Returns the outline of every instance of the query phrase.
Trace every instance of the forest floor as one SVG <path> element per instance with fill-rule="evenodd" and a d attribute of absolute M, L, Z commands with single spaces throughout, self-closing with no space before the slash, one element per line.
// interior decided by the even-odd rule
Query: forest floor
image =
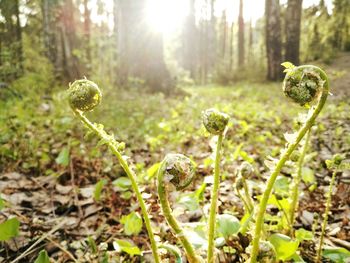
<path fill-rule="evenodd" d="M 126 240 L 143 251 L 143 257 L 147 262 L 151 257 L 149 241 L 144 226 L 138 235 L 126 235 L 122 217 L 133 211 L 140 211 L 135 198 L 129 191 L 130 185 L 121 180 L 125 175 L 116 161 L 104 147 L 96 147 L 97 139 L 84 137 L 85 131 L 67 107 L 64 92 L 60 91 L 50 96 L 29 97 L 0 102 L 0 190 L 5 206 L 0 213 L 0 222 L 15 215 L 20 222 L 20 234 L 0 246 L 0 262 L 34 262 L 40 250 L 45 249 L 53 262 L 105 262 L 106 255 L 114 258 L 111 262 L 141 262 L 141 258 L 116 251 L 115 240 Z M 201 125 L 200 114 L 203 109 L 214 107 L 226 112 L 232 117 L 223 147 L 222 174 L 223 182 L 220 186 L 220 213 L 230 213 L 241 219 L 244 213 L 243 205 L 234 190 L 237 169 L 243 161 L 249 161 L 257 170 L 249 182 L 255 201 L 261 193 L 261 180 L 265 180 L 270 175 L 265 160 L 277 157 L 285 144 L 284 133 L 291 133 L 299 113 L 306 112 L 283 97 L 280 83 L 254 83 L 245 82 L 229 87 L 186 87 L 187 96 L 167 98 L 159 94 L 150 95 L 132 91 L 114 91 L 110 88 L 102 91 L 107 94 L 100 108 L 88 115 L 90 119 L 104 124 L 108 131 L 113 131 L 118 141 L 126 142 L 125 155 L 130 157 L 129 161 L 138 178 L 151 215 L 153 228 L 160 240 L 177 243 L 161 213 L 156 194 L 154 172 L 156 166 L 168 152 L 178 152 L 191 156 L 197 164 L 197 179 L 185 193 L 175 192 L 171 195 L 174 210 L 180 221 L 190 228 L 205 218 L 211 193 L 209 187 L 204 188 L 204 199 L 195 201 L 191 192 L 203 184 L 210 185 L 212 178 L 212 140 Z M 350 54 L 343 54 L 330 65 L 324 67 L 331 77 L 331 95 L 313 130 L 310 147 L 303 170 L 303 184 L 295 229 L 303 228 L 310 231 L 314 230 L 314 237 L 301 243 L 299 251 L 305 262 L 313 262 L 320 230 L 320 223 L 324 209 L 325 197 L 332 172 L 326 168 L 325 161 L 338 152 L 350 157 Z M 350 171 L 338 172 L 325 241 L 327 246 L 350 249 Z M 236 253 L 229 249 L 221 249 L 219 262 L 243 262 L 248 257 L 244 251 L 251 236 L 228 239 L 225 247 L 232 247 Z M 288 167 L 282 171 L 276 191 L 287 193 L 294 170 Z M 282 211 L 271 204 L 269 220 L 273 231 L 280 231 L 284 224 L 280 221 Z M 205 241 L 201 231 L 196 233 L 191 230 L 199 252 Z M 101 186 L 101 192 L 96 189 L 96 184 Z"/>

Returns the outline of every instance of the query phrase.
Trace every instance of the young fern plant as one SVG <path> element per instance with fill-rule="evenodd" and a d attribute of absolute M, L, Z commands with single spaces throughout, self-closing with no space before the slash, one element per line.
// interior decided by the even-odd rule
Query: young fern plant
<path fill-rule="evenodd" d="M 250 194 L 249 189 L 247 182 L 247 179 L 253 175 L 254 170 L 251 164 L 245 161 L 240 165 L 239 170 L 239 177 L 237 178 L 238 182 L 237 187 L 237 192 L 240 197 L 244 203 L 249 214 L 253 213 L 254 206 L 254 202 Z M 244 191 L 244 195 L 242 196 L 239 191 L 239 190 L 243 189 Z"/>
<path fill-rule="evenodd" d="M 130 168 L 126 160 L 125 160 L 120 152 L 124 147 L 124 143 L 117 142 L 112 134 L 108 134 L 103 128 L 103 125 L 90 122 L 90 121 L 85 115 L 85 113 L 94 109 L 100 104 L 102 98 L 102 94 L 98 86 L 93 82 L 86 79 L 78 80 L 69 85 L 68 96 L 69 103 L 76 117 L 93 133 L 98 136 L 103 143 L 107 145 L 112 152 L 117 158 L 120 164 L 130 180 L 133 190 L 135 193 L 140 206 L 143 218 L 149 237 L 151 243 L 151 247 L 155 263 L 160 263 L 160 257 L 159 259 L 157 244 L 152 229 L 146 205 L 143 199 L 137 183 L 136 177 Z"/>
<path fill-rule="evenodd" d="M 264 217 L 267 206 L 268 200 L 271 194 L 275 181 L 286 161 L 287 161 L 302 139 L 311 128 L 322 109 L 327 99 L 329 91 L 329 82 L 328 77 L 324 71 L 320 68 L 312 65 L 304 65 L 296 67 L 290 63 L 286 62 L 286 63 L 281 64 L 286 67 L 286 75 L 283 84 L 283 90 L 285 95 L 293 101 L 301 106 L 310 105 L 308 115 L 306 120 L 295 135 L 294 139 L 287 144 L 287 148 L 283 151 L 267 182 L 266 188 L 260 201 L 259 208 L 257 213 L 254 234 L 250 259 L 250 263 L 256 263 L 259 250 L 259 246 L 261 234 L 264 223 Z"/>
<path fill-rule="evenodd" d="M 250 194 L 247 182 L 247 179 L 251 177 L 253 174 L 254 170 L 253 166 L 249 163 L 245 161 L 240 166 L 238 170 L 238 176 L 236 180 L 235 186 L 237 195 L 242 201 L 244 206 L 245 211 L 245 215 L 249 216 L 247 218 L 241 226 L 241 227 L 239 231 L 243 236 L 247 232 L 249 225 L 253 218 L 254 204 L 254 202 Z M 241 192 L 243 189 L 243 195 Z"/>
<path fill-rule="evenodd" d="M 301 182 L 302 176 L 302 170 L 304 162 L 304 158 L 305 158 L 308 147 L 309 141 L 310 141 L 311 129 L 309 129 L 306 134 L 305 138 L 304 143 L 301 149 L 300 155 L 297 161 L 297 170 L 296 174 L 293 179 L 292 190 L 291 197 L 292 197 L 290 209 L 289 220 L 289 226 L 288 233 L 292 236 L 294 235 L 293 231 L 293 227 L 295 220 L 295 216 L 297 209 L 298 211 L 299 191 L 299 186 Z"/>
<path fill-rule="evenodd" d="M 172 214 L 172 210 L 169 203 L 168 198 L 168 193 L 170 188 L 170 184 L 174 186 L 178 190 L 182 190 L 186 188 L 193 180 L 195 176 L 195 167 L 193 162 L 187 157 L 181 154 L 168 154 L 162 162 L 158 171 L 157 180 L 157 189 L 160 202 L 163 214 L 167 222 L 172 229 L 176 236 L 182 244 L 186 254 L 187 259 L 191 263 L 198 263 L 203 262 L 203 259 L 197 255 L 194 248 L 186 236 L 184 231 L 176 219 Z"/>
<path fill-rule="evenodd" d="M 333 187 L 334 187 L 336 175 L 337 173 L 340 169 L 341 164 L 345 158 L 339 154 L 335 154 L 337 155 L 334 155 L 332 160 L 327 160 L 326 162 L 328 170 L 329 169 L 333 169 L 331 180 L 327 194 L 327 197 L 325 211 L 323 216 L 323 220 L 321 228 L 321 233 L 315 262 L 321 262 L 322 246 L 323 248 L 324 237 L 326 229 L 328 222 L 328 215 L 329 215 L 332 198 Z"/>
<path fill-rule="evenodd" d="M 206 129 L 210 134 L 218 136 L 215 155 L 214 180 L 211 195 L 211 199 L 209 215 L 209 227 L 208 238 L 207 261 L 209 263 L 215 263 L 214 247 L 214 243 L 216 223 L 217 205 L 219 193 L 220 175 L 220 170 L 221 148 L 225 130 L 227 126 L 229 120 L 229 116 L 227 114 L 220 112 L 215 109 L 209 109 L 203 112 L 203 124 Z"/>

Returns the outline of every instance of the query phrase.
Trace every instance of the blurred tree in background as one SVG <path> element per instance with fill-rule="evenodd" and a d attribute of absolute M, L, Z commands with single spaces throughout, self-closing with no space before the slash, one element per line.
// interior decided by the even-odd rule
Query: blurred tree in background
<path fill-rule="evenodd" d="M 346 0 L 335 0 L 331 1 L 315 0 L 313 5 L 303 8 L 303 0 L 289 0 L 282 3 L 278 0 L 265 0 L 265 18 L 262 11 L 260 17 L 246 16 L 252 12 L 252 0 L 195 0 L 181 1 L 131 0 L 0 0 L 0 81 L 20 85 L 19 80 L 42 80 L 34 86 L 47 90 L 53 82 L 66 83 L 85 76 L 95 79 L 105 85 L 116 85 L 123 88 L 134 87 L 145 88 L 154 92 L 172 93 L 177 84 L 190 83 L 206 84 L 214 82 L 228 84 L 249 78 L 255 80 L 261 79 L 278 80 L 281 76 L 281 62 L 286 60 L 297 63 L 320 59 L 328 63 L 338 51 L 350 51 L 350 2 Z M 170 32 L 166 27 L 168 18 L 173 13 L 174 17 L 178 16 L 177 29 Z M 181 4 L 187 8 L 181 14 L 167 5 Z M 155 21 L 156 25 L 150 24 L 150 20 Z"/>

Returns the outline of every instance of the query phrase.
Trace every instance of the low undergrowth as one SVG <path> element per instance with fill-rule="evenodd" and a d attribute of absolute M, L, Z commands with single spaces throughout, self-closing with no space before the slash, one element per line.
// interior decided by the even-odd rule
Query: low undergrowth
<path fill-rule="evenodd" d="M 209 207 L 200 208 L 200 204 L 209 204 L 210 194 L 209 186 L 212 182 L 215 142 L 202 126 L 201 112 L 208 108 L 215 108 L 231 116 L 222 151 L 220 197 L 218 222 L 220 258 L 229 262 L 241 262 L 249 257 L 243 253 L 250 242 L 242 235 L 233 235 L 232 228 L 238 224 L 233 218 L 244 219 L 244 203 L 235 197 L 234 188 L 240 165 L 245 161 L 251 164 L 255 172 L 248 182 L 250 191 L 258 198 L 262 194 L 261 181 L 269 178 L 269 162 L 276 158 L 286 141 L 283 134 L 298 126 L 297 116 L 302 110 L 284 98 L 280 84 L 240 83 L 232 87 L 185 87 L 183 95 L 176 97 L 165 97 L 160 94 L 143 94 L 138 91 L 127 91 L 104 88 L 103 102 L 98 110 L 87 114 L 89 118 L 105 124 L 107 131 L 114 134 L 116 140 L 126 142 L 125 153 L 145 193 L 149 194 L 147 201 L 151 206 L 151 218 L 156 234 L 163 240 L 169 240 L 169 246 L 177 242 L 168 232 L 156 201 L 155 188 L 156 172 L 165 154 L 173 152 L 186 153 L 196 164 L 197 179 L 186 191 L 169 196 L 175 205 L 174 211 L 185 223 L 185 231 L 191 231 L 197 249 L 205 246 L 205 231 L 201 223 L 205 218 Z M 80 194 L 81 189 L 92 186 L 94 190 L 90 194 L 104 210 L 96 213 L 102 218 L 100 223 L 90 226 L 93 230 L 79 238 L 68 234 L 67 240 L 76 245 L 67 247 L 76 257 L 82 260 L 79 249 L 86 252 L 92 260 L 107 258 L 110 253 L 117 254 L 119 259 L 137 261 L 142 250 L 147 257 L 150 247 L 146 231 L 142 226 L 138 227 L 140 219 L 139 210 L 135 211 L 130 182 L 126 179 L 125 174 L 106 148 L 100 146 L 97 139 L 86 132 L 76 120 L 67 105 L 65 90 L 61 89 L 50 96 L 33 96 L 29 99 L 19 98 L 0 102 L 0 166 L 4 175 L 15 171 L 36 178 L 49 177 L 59 185 L 70 186 L 73 178 L 76 202 L 82 201 L 86 196 Z M 314 197 L 324 199 L 323 194 L 318 187 L 327 186 L 332 172 L 326 168 L 326 161 L 336 153 L 348 154 L 350 149 L 349 102 L 347 98 L 340 98 L 336 96 L 330 100 L 313 128 L 310 143 L 303 167 L 303 184 L 304 194 L 296 218 L 301 238 L 300 253 L 304 258 L 317 252 L 303 243 L 313 242 L 309 235 L 320 231 L 320 226 L 313 231 L 313 221 L 308 226 L 303 220 L 303 209 L 321 215 L 323 210 L 323 201 L 310 208 L 306 202 Z M 278 178 L 269 205 L 271 212 L 267 219 L 271 231 L 280 231 L 286 227 L 286 200 L 284 196 L 292 179 L 293 169 L 287 166 Z M 84 222 L 86 210 L 74 203 L 54 212 L 39 216 L 42 220 L 54 216 L 78 216 Z M 349 225 L 345 222 L 337 236 L 341 239 L 349 239 Z M 346 172 L 337 180 L 346 187 L 348 178 Z M 334 200 L 343 205 L 349 205 L 348 195 L 344 200 Z M 21 230 L 30 238 L 36 237 L 21 226 Z M 13 259 L 16 253 L 11 254 L 11 249 L 7 248 L 0 253 L 8 253 Z M 24 212 L 28 218 L 34 217 L 36 211 Z M 11 215 L 12 211 L 4 209 L 6 215 Z M 288 239 L 286 245 L 294 246 Z M 5 191 L 5 198 L 12 194 Z M 2 185 L 1 192 L 7 187 Z"/>

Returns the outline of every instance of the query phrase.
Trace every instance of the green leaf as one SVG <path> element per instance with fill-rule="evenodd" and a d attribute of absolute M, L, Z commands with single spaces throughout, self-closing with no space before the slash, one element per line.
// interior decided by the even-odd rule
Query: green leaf
<path fill-rule="evenodd" d="M 102 191 L 103 187 L 107 184 L 107 180 L 106 179 L 102 179 L 100 180 L 96 183 L 93 195 L 95 201 L 100 201 Z"/>
<path fill-rule="evenodd" d="M 90 236 L 89 236 L 87 240 L 90 248 L 93 254 L 97 254 L 98 250 L 95 240 Z"/>
<path fill-rule="evenodd" d="M 132 196 L 132 192 L 128 191 L 124 191 L 126 192 L 122 192 L 120 196 L 122 196 L 120 197 L 126 200 L 129 200 Z"/>
<path fill-rule="evenodd" d="M 55 158 L 56 163 L 61 165 L 65 166 L 65 167 L 69 165 L 70 158 L 69 149 L 70 148 L 67 147 L 63 148 L 56 159 Z"/>
<path fill-rule="evenodd" d="M 276 233 L 270 236 L 269 240 L 271 243 L 275 248 L 277 254 L 277 258 L 280 260 L 286 260 L 291 259 L 296 252 L 298 248 L 299 244 L 299 240 L 293 240 L 289 237 L 285 235 Z"/>
<path fill-rule="evenodd" d="M 206 183 L 202 183 L 202 184 L 195 192 L 195 197 L 196 197 L 198 201 L 203 201 L 204 199 L 204 194 L 206 187 Z"/>
<path fill-rule="evenodd" d="M 346 250 L 348 249 L 338 247 L 334 248 L 333 247 L 329 247 L 329 248 L 324 249 L 322 253 L 324 257 L 328 258 L 333 261 L 339 263 L 345 263 L 349 262 L 350 258 L 350 251 Z"/>
<path fill-rule="evenodd" d="M 48 255 L 46 251 L 47 250 L 41 250 L 38 257 L 36 259 L 34 263 L 50 263 L 50 260 Z"/>
<path fill-rule="evenodd" d="M 313 240 L 314 238 L 313 233 L 310 231 L 308 231 L 302 228 L 295 230 L 295 235 L 296 239 L 300 240 L 298 241 L 309 240 Z"/>
<path fill-rule="evenodd" d="M 230 236 L 238 233 L 238 232 L 240 228 L 240 222 L 235 216 L 228 214 L 222 214 L 217 216 L 217 231 L 226 239 Z"/>
<path fill-rule="evenodd" d="M 194 227 L 189 227 L 184 230 L 186 231 L 184 231 L 190 242 L 196 249 L 203 249 L 207 247 L 208 243 L 206 237 L 206 233 L 205 226 L 199 225 L 197 227 L 193 228 Z"/>
<path fill-rule="evenodd" d="M 305 263 L 305 262 L 301 256 L 296 253 L 292 256 L 292 258 L 293 262 L 296 263 Z"/>
<path fill-rule="evenodd" d="M 46 251 L 47 250 L 41 250 L 38 257 L 36 259 L 34 263 L 50 263 L 50 260 L 48 255 Z"/>
<path fill-rule="evenodd" d="M 129 178 L 127 177 L 121 177 L 117 178 L 117 179 L 113 181 L 113 185 L 117 186 L 118 187 L 123 191 L 125 191 L 129 189 L 130 189 L 131 185 L 131 182 Z"/>
<path fill-rule="evenodd" d="M 232 156 L 232 159 L 235 160 L 239 157 L 240 153 L 241 150 L 244 144 L 242 143 L 240 143 L 237 147 L 235 151 Z"/>
<path fill-rule="evenodd" d="M 125 240 L 119 240 L 118 239 L 114 241 L 113 244 L 114 249 L 118 252 L 124 252 L 132 256 L 137 255 L 141 255 L 141 251 L 138 247 L 133 245 L 127 241 Z"/>
<path fill-rule="evenodd" d="M 178 200 L 177 199 L 177 203 L 182 205 L 186 207 L 189 211 L 194 211 L 198 209 L 199 209 L 199 204 L 197 199 L 194 195 L 193 193 L 187 194 L 189 193 L 184 193 L 186 194 L 181 194 Z"/>
<path fill-rule="evenodd" d="M 5 241 L 10 239 L 13 237 L 17 236 L 19 232 L 19 227 L 20 223 L 16 217 L 9 219 L 4 222 L 0 224 L 0 241 Z"/>
<path fill-rule="evenodd" d="M 307 167 L 303 167 L 302 170 L 302 180 L 307 184 L 313 184 L 316 180 L 313 170 Z"/>
<path fill-rule="evenodd" d="M 289 193 L 289 183 L 290 185 L 289 179 L 285 176 L 278 176 L 274 185 L 274 192 L 279 194 L 283 196 L 284 195 Z"/>
<path fill-rule="evenodd" d="M 106 138 L 101 138 L 103 139 L 100 139 L 96 146 L 97 147 L 99 147 L 107 144 L 111 141 L 110 140 Z"/>
<path fill-rule="evenodd" d="M 101 263 L 108 263 L 109 262 L 109 258 L 107 253 L 105 252 L 103 255 Z"/>
<path fill-rule="evenodd" d="M 1 197 L 1 193 L 0 196 L 0 211 L 4 208 L 5 204 L 2 198 Z"/>
<path fill-rule="evenodd" d="M 139 234 L 142 228 L 142 220 L 139 214 L 134 212 L 131 212 L 129 215 L 125 216 L 122 217 L 120 221 L 124 226 L 124 232 L 126 235 Z"/>
<path fill-rule="evenodd" d="M 156 176 L 161 163 L 159 163 L 161 162 L 157 163 L 153 165 L 149 168 L 147 170 L 147 180 L 149 180 Z"/>
<path fill-rule="evenodd" d="M 284 62 L 280 64 L 284 67 L 285 67 L 285 70 L 282 72 L 287 72 L 294 68 L 296 66 L 294 65 L 290 62 Z"/>
<path fill-rule="evenodd" d="M 279 199 L 275 196 L 277 195 L 272 194 L 270 198 L 268 200 L 268 204 L 275 205 L 278 209 L 282 211 L 283 209 L 286 213 L 287 212 L 290 210 L 290 202 L 287 198 L 283 198 Z"/>

